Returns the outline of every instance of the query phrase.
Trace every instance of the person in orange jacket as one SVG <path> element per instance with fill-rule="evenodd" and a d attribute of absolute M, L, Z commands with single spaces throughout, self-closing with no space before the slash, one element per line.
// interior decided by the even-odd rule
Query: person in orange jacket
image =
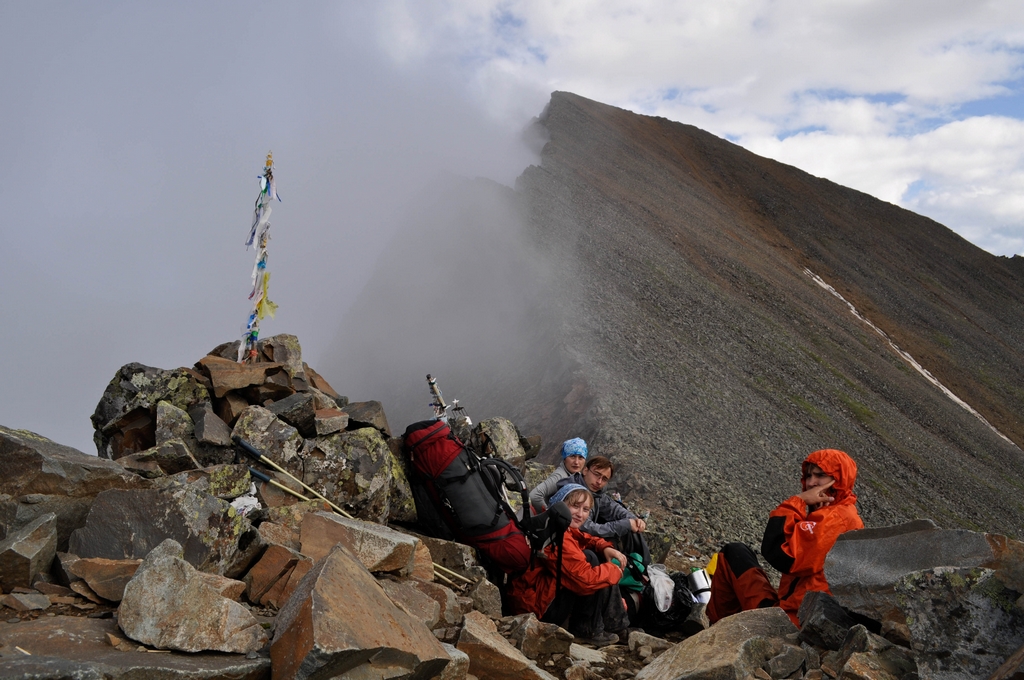
<path fill-rule="evenodd" d="M 618 642 L 618 636 L 613 631 L 626 629 L 628 620 L 618 587 L 627 558 L 609 542 L 599 537 L 582 533 L 579 528 L 589 517 L 594 502 L 592 493 L 582 485 L 571 484 L 552 497 L 552 504 L 563 500 L 571 514 L 571 523 L 563 536 L 560 551 L 557 545 L 549 545 L 536 565 L 511 580 L 507 595 L 509 608 L 516 614 L 532 612 L 542 621 L 556 624 L 597 647 Z"/>
<path fill-rule="evenodd" d="M 798 627 L 797 612 L 807 591 L 821 591 L 831 594 L 824 573 L 824 559 L 842 532 L 864 528 L 857 510 L 853 488 L 857 473 L 856 463 L 844 452 L 836 449 L 823 449 L 811 453 L 802 464 L 802 492 L 785 500 L 770 514 L 761 545 L 761 553 L 770 564 L 782 573 L 778 591 L 773 588 L 752 550 L 743 543 L 728 543 L 717 556 L 706 612 L 711 623 L 742 610 L 780 605 Z"/>

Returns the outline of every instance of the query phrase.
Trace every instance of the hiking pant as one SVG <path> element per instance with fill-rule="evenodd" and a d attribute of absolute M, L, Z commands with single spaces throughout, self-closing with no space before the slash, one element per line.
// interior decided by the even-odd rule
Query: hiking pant
<path fill-rule="evenodd" d="M 591 638 L 605 631 L 614 632 L 623 630 L 628 626 L 629 621 L 618 586 L 614 584 L 590 595 L 581 596 L 562 586 L 540 621 L 556 624 L 567 630 L 575 636 L 583 638 Z M 583 550 L 588 562 L 593 566 L 600 565 L 600 560 L 592 550 Z"/>
<path fill-rule="evenodd" d="M 710 599 L 706 608 L 706 614 L 712 624 L 722 618 L 745 610 L 778 606 L 779 600 L 777 592 L 758 563 L 755 553 L 744 543 L 729 543 L 723 547 L 718 556 L 716 569 L 711 581 Z"/>

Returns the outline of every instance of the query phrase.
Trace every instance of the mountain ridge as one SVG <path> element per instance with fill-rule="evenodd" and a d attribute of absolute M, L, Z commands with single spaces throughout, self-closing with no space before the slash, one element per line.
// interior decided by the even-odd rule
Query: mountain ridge
<path fill-rule="evenodd" d="M 1017 261 L 987 254 L 932 220 L 745 150 L 691 126 L 626 111 L 557 91 L 536 123 L 547 136 L 540 161 L 519 176 L 514 192 L 466 181 L 458 191 L 490 197 L 488 207 L 462 213 L 478 234 L 491 233 L 511 242 L 510 231 L 520 229 L 518 245 L 501 273 L 477 270 L 472 292 L 458 306 L 469 339 L 476 311 L 488 307 L 490 291 L 522 288 L 521 305 L 500 333 L 505 349 L 467 359 L 444 357 L 444 347 L 467 340 L 442 327 L 432 334 L 433 362 L 417 370 L 401 356 L 403 343 L 391 341 L 389 356 L 344 330 L 335 357 L 342 391 L 364 384 L 345 371 L 344 348 L 359 346 L 363 363 L 396 376 L 383 399 L 391 414 L 420 389 L 411 376 L 432 371 L 481 417 L 507 415 L 527 434 L 542 433 L 548 461 L 560 440 L 579 435 L 620 464 L 614 481 L 629 503 L 650 508 L 659 525 L 706 543 L 738 539 L 757 543 L 768 510 L 797 489 L 799 462 L 815 448 L 842 448 L 859 460 L 861 511 L 870 526 L 926 516 L 947 527 L 981 528 L 1019 536 L 1024 525 L 1024 454 L 1024 390 L 1024 270 Z M 818 276 L 1012 441 L 1006 441 L 924 379 L 807 272 Z M 479 262 L 479 253 L 450 240 L 432 251 L 433 269 L 454 271 Z M 371 281 L 343 327 L 366 327 L 357 310 L 371 308 L 377 286 Z M 381 280 L 414 266 L 396 250 L 380 270 Z M 386 321 L 374 328 L 377 336 L 401 337 L 402 325 Z M 391 295 L 386 304 L 397 319 L 408 313 L 411 304 Z"/>

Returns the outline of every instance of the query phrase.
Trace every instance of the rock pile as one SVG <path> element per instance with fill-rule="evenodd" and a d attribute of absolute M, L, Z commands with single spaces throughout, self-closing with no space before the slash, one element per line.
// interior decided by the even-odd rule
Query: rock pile
<path fill-rule="evenodd" d="M 826 566 L 835 597 L 817 593 L 806 598 L 798 630 L 779 609 L 745 612 L 689 637 L 677 632 L 670 641 L 630 630 L 626 643 L 597 650 L 578 644 L 567 631 L 529 615 L 502 617 L 500 594 L 467 546 L 414 534 L 403 523 L 415 520 L 398 439 L 393 437 L 379 402 L 350 403 L 302 361 L 298 340 L 280 335 L 261 342 L 259 364 L 234 365 L 232 345 L 221 345 L 190 369 L 168 371 L 132 364 L 122 367 L 104 393 L 93 418 L 100 457 L 90 456 L 32 433 L 0 427 L 0 605 L 0 676 L 14 678 L 114 678 L 147 677 L 233 678 L 634 678 L 933 678 L 984 677 L 998 668 L 1024 641 L 1024 544 L 997 535 L 943 531 L 928 523 L 854 533 L 838 543 Z M 491 419 L 464 433 L 475 445 L 520 466 L 540 447 L 503 419 Z M 261 482 L 231 440 L 240 436 L 292 476 L 263 467 Z"/>

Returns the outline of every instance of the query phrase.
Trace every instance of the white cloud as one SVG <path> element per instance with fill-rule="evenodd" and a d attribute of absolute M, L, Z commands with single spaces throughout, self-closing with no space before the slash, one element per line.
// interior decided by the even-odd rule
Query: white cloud
<path fill-rule="evenodd" d="M 558 88 L 643 113 L 680 120 L 740 142 L 748 148 L 939 219 L 982 246 L 1001 255 L 1020 251 L 1024 236 L 1024 208 L 1019 197 L 1024 147 L 1018 118 L 958 115 L 958 106 L 1019 91 L 1024 74 L 1024 5 L 1002 0 L 827 0 L 811 3 L 800 0 L 723 0 L 713 3 L 682 3 L 671 0 L 621 3 L 593 0 L 457 0 L 423 5 L 410 0 L 387 3 L 380 26 L 383 45 L 417 45 L 419 57 L 446 63 L 473 83 L 477 97 L 493 115 L 521 118 L 539 98 Z M 415 21 L 391 23 L 389 15 L 415 16 Z"/>

